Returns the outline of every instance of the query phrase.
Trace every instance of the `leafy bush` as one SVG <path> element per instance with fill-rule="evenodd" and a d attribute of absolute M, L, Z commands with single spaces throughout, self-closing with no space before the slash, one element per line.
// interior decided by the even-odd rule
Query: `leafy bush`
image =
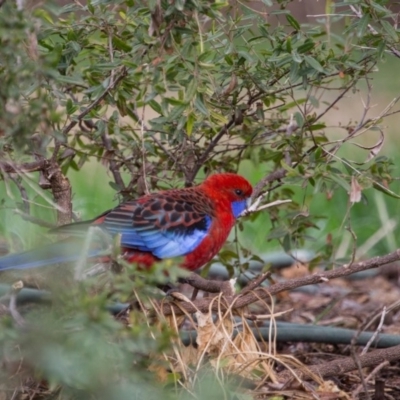
<path fill-rule="evenodd" d="M 256 184 L 255 197 L 262 195 L 265 202 L 286 198 L 294 201 L 269 211 L 269 220 L 261 212 L 251 215 L 243 233 L 231 248 L 222 252 L 219 259 L 231 270 L 248 267 L 251 260 L 258 259 L 246 244 L 277 240 L 287 252 L 314 236 L 321 217 L 301 209 L 306 192 L 331 198 L 337 190 L 346 194 L 339 211 L 340 221 L 350 222 L 350 207 L 365 198 L 365 189 L 373 188 L 398 199 L 391 187 L 393 180 L 392 161 L 380 153 L 384 137 L 381 122 L 396 111 L 398 97 L 377 117 L 369 118 L 372 74 L 382 58 L 400 58 L 399 35 L 389 1 L 327 2 L 327 14 L 319 24 L 301 24 L 288 10 L 289 1 L 264 1 L 260 11 L 252 3 L 193 0 L 162 1 L 71 1 L 62 6 L 50 2 L 27 8 L 8 0 L 0 7 L 0 171 L 3 193 L 2 232 L 13 250 L 23 247 L 19 216 L 10 213 L 10 208 L 28 221 L 47 227 L 80 218 L 72 208 L 72 191 L 68 177 L 79 170 L 89 182 L 95 166 L 102 165 L 109 173 L 97 182 L 104 188 L 106 179 L 121 201 L 150 191 L 193 184 L 211 172 L 240 171 Z M 47 272 L 23 278 L 39 287 L 44 286 L 54 294 L 52 306 L 23 307 L 22 327 L 16 327 L 16 316 L 2 318 L 3 386 L 9 393 L 42 390 L 43 397 L 76 398 L 167 398 L 167 392 L 154 383 L 154 375 L 148 371 L 148 354 L 162 354 L 177 332 L 152 324 L 139 308 L 128 317 L 128 329 L 106 311 L 111 300 L 135 303 L 139 299 L 149 306 L 156 295 L 149 291 L 148 283 L 165 279 L 160 266 L 131 281 L 129 266 L 122 273 L 76 283 L 67 268 L 52 274 Z M 349 123 L 338 119 L 335 139 L 326 118 L 346 95 L 357 90 L 365 84 L 364 112 Z M 337 248 L 344 230 L 320 239 L 316 263 L 322 259 L 330 264 L 337 261 Z M 180 377 L 171 374 L 163 384 L 175 385 L 179 394 Z M 374 134 L 374 143 L 366 146 L 361 139 L 367 134 Z M 41 233 L 30 240 L 32 244 L 47 240 Z M 351 144 L 356 151 L 342 149 Z"/>

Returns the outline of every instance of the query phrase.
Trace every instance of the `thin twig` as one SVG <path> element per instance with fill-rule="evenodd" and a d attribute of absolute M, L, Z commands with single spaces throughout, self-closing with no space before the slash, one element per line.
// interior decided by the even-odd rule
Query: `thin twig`
<path fill-rule="evenodd" d="M 384 306 L 382 312 L 380 321 L 378 326 L 375 331 L 373 335 L 370 339 L 367 344 L 362 351 L 361 354 L 362 355 L 366 354 L 372 344 L 376 339 L 379 334 L 382 330 L 383 324 L 387 313 L 387 309 L 386 306 Z"/>
<path fill-rule="evenodd" d="M 366 400 L 371 400 L 371 397 L 369 396 L 367 384 L 366 380 L 364 376 L 362 363 L 358 354 L 355 348 L 355 346 L 351 346 L 351 356 L 354 362 L 356 368 L 358 372 L 360 380 L 361 380 L 361 384 L 360 386 L 364 389 L 364 393 L 366 397 Z"/>
<path fill-rule="evenodd" d="M 34 223 L 36 225 L 51 229 L 56 227 L 56 225 L 40 218 L 35 217 L 29 214 L 24 213 L 24 212 L 19 209 L 14 209 L 14 213 L 20 216 L 26 221 Z"/>
<path fill-rule="evenodd" d="M 256 277 L 245 286 L 241 292 L 242 296 L 243 295 L 253 290 L 258 287 L 267 279 L 271 276 L 271 272 L 269 271 L 259 275 Z"/>
<path fill-rule="evenodd" d="M 22 327 L 26 325 L 26 322 L 17 309 L 17 297 L 18 293 L 22 290 L 24 286 L 22 281 L 18 281 L 12 285 L 11 289 L 9 306 L 9 310 L 12 317 L 16 323 L 19 327 Z"/>
<path fill-rule="evenodd" d="M 374 368 L 369 375 L 365 378 L 365 382 L 367 383 L 379 373 L 382 369 L 390 364 L 389 361 L 385 360 Z M 357 398 L 362 389 L 364 388 L 365 391 L 365 389 L 364 387 L 361 383 L 352 394 L 353 398 Z"/>
<path fill-rule="evenodd" d="M 26 189 L 21 183 L 19 179 L 11 174 L 8 174 L 9 179 L 11 179 L 17 187 L 20 193 L 23 204 L 24 212 L 26 215 L 30 215 L 30 204 L 28 195 Z"/>

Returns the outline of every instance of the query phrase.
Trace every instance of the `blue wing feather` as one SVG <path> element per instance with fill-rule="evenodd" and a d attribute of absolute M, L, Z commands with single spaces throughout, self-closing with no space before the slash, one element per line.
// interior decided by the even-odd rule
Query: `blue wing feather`
<path fill-rule="evenodd" d="M 206 215 L 205 229 L 201 229 L 173 230 L 163 230 L 155 229 L 143 230 L 143 228 L 136 231 L 134 225 L 130 230 L 126 229 L 122 232 L 120 242 L 122 247 L 131 248 L 136 248 L 142 251 L 150 252 L 160 259 L 170 258 L 184 255 L 194 250 L 206 236 L 209 230 L 211 223 L 211 218 Z"/>
<path fill-rule="evenodd" d="M 204 229 L 189 229 L 186 231 L 157 231 L 152 236 L 148 236 L 148 240 L 146 240 L 146 244 L 152 253 L 159 258 L 163 259 L 185 255 L 193 251 L 203 240 L 208 234 L 211 224 L 211 218 L 206 216 Z"/>
<path fill-rule="evenodd" d="M 120 244 L 123 248 L 136 249 L 149 252 L 161 259 L 182 256 L 194 250 L 208 234 L 212 223 L 212 217 L 207 212 L 210 204 L 205 200 L 202 202 L 203 206 L 197 207 L 187 198 L 161 196 L 149 196 L 146 202 L 128 202 L 113 210 L 106 216 L 100 225 L 113 234 L 121 234 Z"/>

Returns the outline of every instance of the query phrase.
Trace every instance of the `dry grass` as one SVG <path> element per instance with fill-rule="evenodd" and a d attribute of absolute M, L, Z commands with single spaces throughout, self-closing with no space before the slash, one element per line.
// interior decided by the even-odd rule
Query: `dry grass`
<path fill-rule="evenodd" d="M 224 304 L 223 294 L 218 294 L 211 303 L 209 311 L 205 313 L 199 311 L 194 314 L 194 319 L 191 315 L 181 316 L 170 315 L 166 317 L 158 313 L 160 326 L 166 324 L 176 333 L 171 352 L 162 354 L 162 363 L 160 357 L 154 360 L 150 369 L 156 373 L 160 381 L 165 383 L 172 375 L 177 390 L 183 390 L 195 398 L 196 386 L 200 384 L 203 376 L 211 373 L 222 391 L 233 387 L 236 393 L 249 396 L 248 398 L 273 398 L 274 395 L 287 396 L 292 399 L 350 399 L 349 395 L 339 390 L 331 381 L 325 381 L 315 374 L 307 370 L 307 367 L 290 354 L 278 354 L 275 336 L 276 329 L 271 329 L 268 341 L 257 340 L 253 323 L 245 317 L 249 315 L 248 308 L 232 310 L 232 305 L 227 311 L 223 312 L 222 307 L 218 307 L 219 311 L 215 313 L 211 311 L 213 303 Z M 269 310 L 269 314 L 260 317 L 271 320 L 270 326 L 275 327 L 274 301 L 271 297 L 270 303 L 260 299 L 260 308 Z M 196 332 L 196 339 L 186 347 L 180 338 L 179 333 L 188 328 Z M 292 378 L 286 383 L 279 382 L 277 372 L 283 370 L 290 371 Z M 309 382 L 305 383 L 295 371 L 301 371 L 307 375 Z M 180 296 L 182 300 L 189 302 L 189 299 Z M 229 394 L 225 392 L 225 398 L 229 398 Z"/>

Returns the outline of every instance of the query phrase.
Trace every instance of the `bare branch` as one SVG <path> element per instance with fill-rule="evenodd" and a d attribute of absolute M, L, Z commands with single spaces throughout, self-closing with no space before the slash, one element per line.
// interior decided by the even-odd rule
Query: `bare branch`
<path fill-rule="evenodd" d="M 297 279 L 293 279 L 278 283 L 266 288 L 258 288 L 250 293 L 243 294 L 241 293 L 227 300 L 228 305 L 234 303 L 232 309 L 238 309 L 249 305 L 261 299 L 267 299 L 274 295 L 284 291 L 292 290 L 299 287 L 326 282 L 333 279 L 350 275 L 365 270 L 374 268 L 400 260 L 400 249 L 395 251 L 384 256 L 375 257 L 368 260 L 352 264 L 351 266 L 345 265 L 330 271 L 314 274 Z M 206 313 L 210 306 L 216 312 L 216 305 L 212 305 L 209 299 L 201 299 L 194 302 L 195 307 L 188 304 L 184 305 L 186 313 L 192 313 L 198 310 Z M 177 315 L 182 315 L 182 310 L 173 304 L 163 303 L 161 309 L 164 315 L 169 315 L 173 312 Z"/>
<path fill-rule="evenodd" d="M 211 293 L 218 293 L 224 291 L 224 288 L 229 281 L 223 281 L 211 280 L 203 278 L 199 275 L 195 273 L 193 273 L 188 276 L 179 280 L 183 283 L 186 283 L 198 290 L 202 290 Z"/>
<path fill-rule="evenodd" d="M 45 169 L 48 163 L 48 161 L 44 159 L 43 159 L 32 162 L 20 164 L 16 164 L 12 162 L 6 161 L 1 161 L 0 164 L 0 171 L 7 172 L 5 173 L 27 172 L 34 172 L 38 171 L 43 170 Z"/>
<path fill-rule="evenodd" d="M 348 357 L 321 364 L 313 365 L 302 371 L 298 370 L 293 371 L 301 378 L 299 379 L 308 379 L 308 373 L 317 374 L 323 378 L 325 377 L 342 375 L 348 372 L 356 369 L 356 365 L 352 357 Z M 359 357 L 360 364 L 363 368 L 370 367 L 374 367 L 383 363 L 396 361 L 400 359 L 400 345 L 392 347 L 376 350 Z M 280 381 L 285 381 L 292 378 L 293 372 L 285 371 L 277 375 Z"/>
<path fill-rule="evenodd" d="M 8 174 L 9 177 L 14 183 L 17 187 L 20 193 L 21 198 L 23 203 L 24 213 L 27 215 L 31 214 L 30 213 L 30 207 L 29 198 L 27 192 L 25 188 L 21 183 L 20 181 L 20 177 L 16 177 L 11 174 Z"/>
<path fill-rule="evenodd" d="M 252 198 L 253 199 L 257 197 L 262 193 L 265 186 L 277 180 L 281 180 L 282 179 L 286 176 L 287 172 L 288 171 L 283 168 L 281 168 L 269 174 L 258 182 L 253 191 Z"/>
<path fill-rule="evenodd" d="M 55 203 L 57 204 L 57 225 L 63 225 L 71 222 L 72 216 L 71 185 L 70 187 L 69 179 L 63 174 L 59 165 L 55 162 L 51 162 L 45 170 L 45 174 L 51 185 L 51 189 Z"/>

